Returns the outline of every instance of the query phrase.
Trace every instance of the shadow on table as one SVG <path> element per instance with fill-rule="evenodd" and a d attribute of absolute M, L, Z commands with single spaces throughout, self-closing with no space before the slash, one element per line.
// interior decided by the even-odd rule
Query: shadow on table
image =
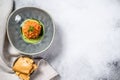
<path fill-rule="evenodd" d="M 44 58 L 50 63 L 57 59 L 62 53 L 63 46 L 62 42 L 63 44 L 62 40 L 63 42 L 62 38 L 62 34 L 63 32 L 61 30 L 59 25 L 57 24 L 55 24 L 55 28 L 56 26 L 55 30 L 55 34 L 53 42 L 49 49 L 42 53 L 41 56 Z"/>
<path fill-rule="evenodd" d="M 57 76 L 50 80 L 60 80 L 60 75 Z"/>

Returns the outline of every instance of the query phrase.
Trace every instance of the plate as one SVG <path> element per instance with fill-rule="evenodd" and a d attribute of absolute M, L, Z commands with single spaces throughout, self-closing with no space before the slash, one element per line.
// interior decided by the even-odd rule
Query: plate
<path fill-rule="evenodd" d="M 41 9 L 34 7 L 23 7 L 25 8 L 21 8 L 16 10 L 12 13 L 11 14 L 8 19 L 7 24 L 7 32 L 8 38 L 12 46 L 16 49 L 22 54 L 29 55 L 33 55 L 41 53 L 50 47 L 51 44 L 53 40 L 55 32 L 55 27 L 52 19 L 50 15 L 45 11 Z M 27 19 L 36 19 L 42 22 L 44 26 L 44 36 L 42 40 L 38 43 L 34 44 L 28 43 L 23 40 L 21 33 L 21 29 L 20 25 L 23 24 L 21 23 Z"/>

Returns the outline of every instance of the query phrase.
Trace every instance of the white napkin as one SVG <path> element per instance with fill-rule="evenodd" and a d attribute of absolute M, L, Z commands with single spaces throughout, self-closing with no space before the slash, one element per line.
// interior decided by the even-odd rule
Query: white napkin
<path fill-rule="evenodd" d="M 49 66 L 49 63 L 43 59 L 42 60 L 41 58 L 39 67 L 38 71 L 31 76 L 31 80 L 35 80 L 33 79 L 38 80 L 54 80 L 55 77 L 59 75 L 58 74 L 51 66 L 50 64 Z"/>

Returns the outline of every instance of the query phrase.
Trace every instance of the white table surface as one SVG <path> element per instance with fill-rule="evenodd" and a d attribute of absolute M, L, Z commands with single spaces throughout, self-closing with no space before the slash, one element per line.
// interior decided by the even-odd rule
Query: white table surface
<path fill-rule="evenodd" d="M 57 70 L 61 77 L 60 80 L 120 80 L 120 1 L 118 0 L 15 0 L 16 5 L 16 9 L 21 7 L 30 6 L 35 6 L 45 10 L 52 16 L 56 26 L 56 33 L 54 41 L 50 48 L 46 51 L 41 54 L 53 67 Z M 0 72 L 0 79 L 2 76 L 2 80 L 17 80 L 16 76 Z"/>

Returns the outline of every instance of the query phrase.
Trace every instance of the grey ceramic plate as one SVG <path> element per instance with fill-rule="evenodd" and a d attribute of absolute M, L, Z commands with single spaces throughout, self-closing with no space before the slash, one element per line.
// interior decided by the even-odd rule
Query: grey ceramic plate
<path fill-rule="evenodd" d="M 7 32 L 8 38 L 10 42 L 20 53 L 28 55 L 32 55 L 40 53 L 44 51 L 49 48 L 49 47 L 51 44 L 52 43 L 55 32 L 55 28 L 53 22 L 53 21 L 48 13 L 43 10 L 33 7 L 23 7 L 25 8 L 21 8 L 15 11 L 9 16 L 7 24 Z M 22 38 L 22 36 L 20 31 L 21 27 L 20 26 L 23 21 L 27 19 L 31 19 L 29 18 L 33 18 L 38 20 L 42 22 L 44 26 L 45 31 L 44 38 L 38 43 L 34 44 L 26 43 Z"/>

